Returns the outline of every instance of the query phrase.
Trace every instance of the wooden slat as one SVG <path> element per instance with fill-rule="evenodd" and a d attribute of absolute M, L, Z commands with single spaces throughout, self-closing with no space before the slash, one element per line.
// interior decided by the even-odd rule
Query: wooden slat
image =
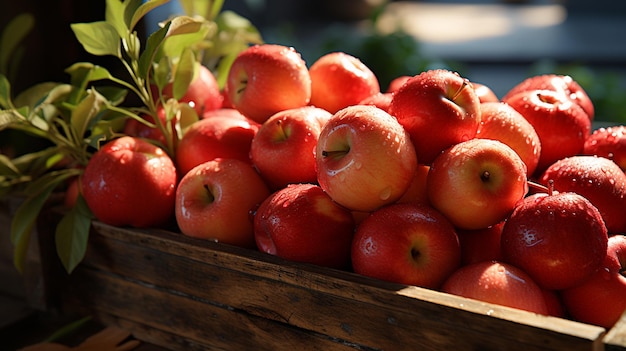
<path fill-rule="evenodd" d="M 604 340 L 606 347 L 606 351 L 626 351 L 626 310 L 622 315 L 620 319 L 607 334 Z"/>

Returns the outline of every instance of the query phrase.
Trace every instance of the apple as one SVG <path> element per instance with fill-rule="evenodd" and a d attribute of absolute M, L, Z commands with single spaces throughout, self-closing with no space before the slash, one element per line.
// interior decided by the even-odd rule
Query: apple
<path fill-rule="evenodd" d="M 254 165 L 273 190 L 277 190 L 291 183 L 317 183 L 316 155 L 315 155 L 318 138 L 321 131 L 320 120 L 328 120 L 332 115 L 326 110 L 312 106 L 306 106 L 301 108 L 289 109 L 276 113 L 263 123 L 252 140 L 250 148 L 250 157 Z"/>
<path fill-rule="evenodd" d="M 209 119 L 215 117 L 226 117 L 239 119 L 249 121 L 251 121 L 235 108 L 223 107 L 221 108 L 204 112 L 200 117 L 202 119 Z M 253 122 L 257 124 L 259 123 Z"/>
<path fill-rule="evenodd" d="M 370 96 L 362 100 L 357 104 L 362 105 L 373 105 L 389 113 L 389 106 L 390 106 L 393 94 L 391 93 L 383 93 L 381 92 Z"/>
<path fill-rule="evenodd" d="M 506 221 L 501 234 L 501 247 L 503 260 L 526 271 L 542 288 L 553 290 L 567 289 L 582 283 L 599 269 L 606 257 L 608 242 L 607 229 L 597 208 L 588 200 L 579 194 L 568 192 L 532 194 L 520 202 Z"/>
<path fill-rule="evenodd" d="M 175 196 L 178 177 L 174 163 L 164 150 L 142 139 L 128 136 L 124 136 L 108 142 L 93 154 L 86 166 L 80 182 L 83 196 L 88 206 L 96 218 L 103 222 L 114 226 L 151 227 L 159 227 L 169 223 L 173 216 Z"/>
<path fill-rule="evenodd" d="M 624 171 L 626 171 L 626 125 L 617 125 L 615 126 L 605 127 L 594 130 L 590 136 L 586 140 L 583 149 L 583 154 L 604 157 L 611 159 Z"/>
<path fill-rule="evenodd" d="M 317 107 L 325 109 L 333 114 L 346 107 L 357 104 L 364 99 L 381 92 L 378 80 L 375 74 L 362 62 L 357 58 L 344 52 L 331 52 L 321 56 L 310 66 L 309 71 L 311 79 L 311 95 L 310 104 Z"/>
<path fill-rule="evenodd" d="M 461 229 L 457 228 L 457 233 L 461 248 L 461 261 L 462 265 L 467 265 L 480 262 L 489 261 L 501 261 L 502 259 L 500 239 L 505 220 L 486 228 L 471 230 Z"/>
<path fill-rule="evenodd" d="M 559 93 L 571 100 L 582 108 L 590 120 L 594 120 L 594 105 L 584 89 L 571 76 L 554 74 L 545 74 L 528 77 L 516 85 L 506 93 L 502 100 L 506 102 L 511 97 L 520 92 L 536 90 L 551 90 Z"/>
<path fill-rule="evenodd" d="M 204 118 L 189 126 L 178 145 L 176 152 L 176 164 L 181 175 L 182 176 L 196 166 L 205 162 L 218 158 L 232 158 L 244 161 L 251 164 L 250 155 L 251 143 L 259 128 L 259 124 L 253 121 L 236 117 L 220 116 L 216 116 L 211 118 Z"/>
<path fill-rule="evenodd" d="M 492 89 L 488 86 L 484 84 L 476 82 L 471 82 L 472 85 L 475 91 L 478 96 L 481 103 L 490 102 L 500 102 L 500 100 Z"/>
<path fill-rule="evenodd" d="M 526 165 L 528 175 L 533 175 L 538 164 L 541 153 L 541 143 L 538 135 L 531 124 L 518 112 L 509 105 L 501 102 L 485 102 L 481 104 L 481 121 L 475 138 L 499 140 L 512 148 L 520 157 Z"/>
<path fill-rule="evenodd" d="M 528 311 L 545 315 L 549 314 L 543 291 L 526 272 L 519 268 L 507 263 L 496 261 L 483 261 L 463 266 L 450 275 L 441 287 L 441 291 L 451 294 L 490 303 Z"/>
<path fill-rule="evenodd" d="M 438 289 L 449 276 L 460 267 L 461 253 L 458 238 L 454 227 L 445 216 L 430 206 L 412 203 L 387 205 L 373 212 L 360 223 L 356 229 L 351 250 L 352 263 L 354 272 L 362 275 L 396 283 L 411 285 L 434 289 Z"/>
<path fill-rule="evenodd" d="M 617 164 L 607 158 L 587 155 L 575 155 L 557 161 L 547 168 L 538 181 L 546 186 L 550 181 L 554 189 L 560 192 L 575 192 L 585 197 L 599 210 L 606 225 L 609 233 L 615 233 L 626 232 L 626 175 Z"/>
<path fill-rule="evenodd" d="M 351 210 L 368 212 L 396 201 L 404 194 L 413 180 L 417 165 L 415 151 L 408 134 L 395 118 L 379 108 L 369 105 L 353 105 L 340 110 L 331 117 L 321 130 L 316 149 L 317 178 L 320 186 L 326 191 L 333 200 Z"/>
<path fill-rule="evenodd" d="M 180 181 L 176 190 L 175 205 L 175 219 L 182 234 L 196 238 L 216 241 L 232 245 L 249 248 L 255 248 L 253 221 L 253 213 L 262 202 L 270 195 L 270 191 L 262 178 L 250 163 L 235 159 L 218 158 L 198 165 L 184 175 Z"/>
<path fill-rule="evenodd" d="M 457 143 L 471 139 L 475 137 L 480 121 L 480 104 L 479 99 L 470 82 L 455 72 L 440 69 L 423 72 L 406 81 L 393 95 L 389 111 L 408 132 L 414 145 L 419 163 L 429 164 L 445 149 Z"/>
<path fill-rule="evenodd" d="M 260 251 L 293 261 L 309 263 L 337 269 L 345 269 L 349 268 L 351 245 L 355 225 L 351 212 L 334 202 L 318 185 L 302 183 L 290 184 L 275 192 L 262 202 L 256 212 L 254 219 L 254 233 L 257 246 Z"/>
<path fill-rule="evenodd" d="M 615 234 L 610 236 L 608 240 L 608 246 L 607 251 L 608 255 L 612 261 L 616 263 L 613 267 L 615 271 L 620 272 L 626 270 L 626 235 L 622 234 Z M 607 267 L 611 267 L 608 264 Z"/>
<path fill-rule="evenodd" d="M 418 164 L 412 181 L 405 193 L 395 202 L 400 203 L 415 202 L 425 204 L 429 204 L 427 189 L 427 179 L 430 166 L 421 164 Z"/>
<path fill-rule="evenodd" d="M 512 212 L 518 202 L 527 194 L 528 190 L 526 167 L 524 163 L 515 151 L 501 141 L 475 138 L 455 145 L 445 150 L 435 159 L 430 168 L 427 179 L 427 191 L 430 204 L 444 214 L 457 228 L 466 229 L 477 229 L 486 228 L 502 221 Z"/>
<path fill-rule="evenodd" d="M 184 95 L 177 101 L 188 103 L 196 112 L 197 116 L 201 116 L 204 112 L 220 108 L 223 103 L 223 97 L 218 85 L 216 78 L 213 74 L 207 67 L 197 63 L 194 72 L 194 76 Z M 173 82 L 169 82 L 162 90 L 163 102 L 173 97 Z M 151 87 L 155 97 L 159 97 L 156 85 Z"/>
<path fill-rule="evenodd" d="M 392 93 L 396 91 L 413 76 L 407 75 L 401 75 L 392 79 L 389 84 L 387 88 L 386 93 Z"/>
<path fill-rule="evenodd" d="M 512 95 L 504 101 L 520 113 L 534 128 L 539 137 L 542 149 L 536 170 L 536 174 L 542 172 L 551 164 L 563 158 L 582 153 L 585 142 L 591 131 L 591 121 L 583 109 L 563 94 L 552 90 L 529 90 Z"/>
<path fill-rule="evenodd" d="M 231 105 L 247 117 L 261 124 L 272 115 L 283 110 L 306 106 L 311 100 L 311 78 L 305 62 L 299 53 L 294 48 L 276 44 L 259 44 L 251 46 L 239 53 L 232 64 L 228 73 L 225 90 Z"/>

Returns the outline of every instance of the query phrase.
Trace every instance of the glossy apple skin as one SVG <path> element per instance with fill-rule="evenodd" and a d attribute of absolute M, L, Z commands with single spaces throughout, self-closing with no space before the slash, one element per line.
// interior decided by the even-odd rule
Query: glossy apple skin
<path fill-rule="evenodd" d="M 481 104 L 481 121 L 475 138 L 498 140 L 510 146 L 520 157 L 526 165 L 528 175 L 532 175 L 537 167 L 541 153 L 541 143 L 538 135 L 531 124 L 518 112 L 509 105 L 501 102 L 487 102 Z"/>
<path fill-rule="evenodd" d="M 490 102 L 500 102 L 500 100 L 493 90 L 488 86 L 484 84 L 475 82 L 471 82 L 472 86 L 473 86 L 475 91 L 478 96 L 481 103 Z"/>
<path fill-rule="evenodd" d="M 505 102 L 517 111 L 532 125 L 539 137 L 541 145 L 540 159 L 536 168 L 536 173 L 542 172 L 553 163 L 563 158 L 582 153 L 585 142 L 591 131 L 591 122 L 584 110 L 561 93 L 548 90 L 532 90 L 521 92 L 510 97 Z"/>
<path fill-rule="evenodd" d="M 419 162 L 425 164 L 429 164 L 445 149 L 457 143 L 471 139 L 475 137 L 480 121 L 480 101 L 470 82 L 456 73 L 446 70 L 429 70 L 421 73 L 411 78 L 394 93 L 389 109 L 389 113 L 397 118 L 399 122 L 409 133 L 414 144 Z"/>
<path fill-rule="evenodd" d="M 158 227 L 168 224 L 173 217 L 173 213 L 177 180 L 177 172 L 173 162 L 164 150 L 144 140 L 135 137 L 125 136 L 108 142 L 95 152 L 85 168 L 81 181 L 81 191 L 87 204 L 97 219 L 105 223 L 116 226 L 149 227 Z"/>
<path fill-rule="evenodd" d="M 411 184 L 417 167 L 416 155 L 408 134 L 395 118 L 377 107 L 368 105 L 353 105 L 341 110 L 332 116 L 323 127 L 318 140 L 316 151 L 317 178 L 320 186 L 339 204 L 351 210 L 368 212 L 394 202 L 400 198 Z"/>
<path fill-rule="evenodd" d="M 418 164 L 413 180 L 405 192 L 396 202 L 399 203 L 409 203 L 413 202 L 425 204 L 430 205 L 428 198 L 427 187 L 427 179 L 430 166 L 421 164 Z"/>
<path fill-rule="evenodd" d="M 219 158 L 198 165 L 183 176 L 176 190 L 175 213 L 178 226 L 183 234 L 191 237 L 217 241 L 232 245 L 249 248 L 256 248 L 255 244 L 253 224 L 253 214 L 257 207 L 270 195 L 270 191 L 266 184 L 250 163 L 235 159 L 227 159 Z"/>
<path fill-rule="evenodd" d="M 335 203 L 318 185 L 301 183 L 291 184 L 275 192 L 262 203 L 256 212 L 254 222 L 256 244 L 260 251 L 293 261 L 309 263 L 339 269 L 345 269 L 349 267 L 351 244 L 355 226 L 351 212 Z"/>
<path fill-rule="evenodd" d="M 276 44 L 261 44 L 252 46 L 241 52 L 234 61 L 229 71 L 225 90 L 231 105 L 247 117 L 261 124 L 273 114 L 283 110 L 305 106 L 310 103 L 311 93 L 311 78 L 306 64 L 300 54 L 294 48 Z"/>
<path fill-rule="evenodd" d="M 320 119 L 328 119 L 331 115 L 327 110 L 311 106 L 286 110 L 276 113 L 263 123 L 253 139 L 250 148 L 250 157 L 254 165 L 273 190 L 277 190 L 291 183 L 317 183 L 316 155 L 315 155 L 318 138 L 321 131 Z"/>
<path fill-rule="evenodd" d="M 626 232 L 626 174 L 611 160 L 601 157 L 581 155 L 576 155 L 555 162 L 544 172 L 540 179 L 540 183 L 547 185 L 551 180 L 555 190 L 561 192 L 575 192 L 587 198 L 600 212 L 609 232 L 614 233 Z"/>
<path fill-rule="evenodd" d="M 584 89 L 571 76 L 554 74 L 546 74 L 542 75 L 538 75 L 526 78 L 521 82 L 516 85 L 503 96 L 502 101 L 506 101 L 511 97 L 520 92 L 535 90 L 549 90 L 557 92 L 563 95 L 581 107 L 587 115 L 590 120 L 594 120 L 594 105 Z"/>
<path fill-rule="evenodd" d="M 245 119 L 222 116 L 214 116 L 216 117 L 202 119 L 193 124 L 187 129 L 178 146 L 176 152 L 176 163 L 181 176 L 185 174 L 193 168 L 198 165 L 216 158 L 232 158 L 251 163 L 249 154 L 252 141 L 259 128 L 259 124 L 253 121 Z"/>
<path fill-rule="evenodd" d="M 381 92 L 378 80 L 375 74 L 362 62 L 357 58 L 344 52 L 331 52 L 320 57 L 310 66 L 309 71 L 311 78 L 311 97 L 310 104 L 317 107 L 322 108 L 334 114 L 341 109 L 352 105 L 356 105 L 364 99 Z"/>
<path fill-rule="evenodd" d="M 388 205 L 373 212 L 360 223 L 356 230 L 352 246 L 352 262 L 354 271 L 359 274 L 392 282 L 436 289 L 460 266 L 461 255 L 458 237 L 452 224 L 439 212 L 429 206 L 412 203 Z"/>
<path fill-rule="evenodd" d="M 461 247 L 462 259 L 462 265 L 467 265 L 480 262 L 489 261 L 502 261 L 501 246 L 500 238 L 505 221 L 501 222 L 483 229 L 467 230 L 457 228 L 457 233 Z"/>
<path fill-rule="evenodd" d="M 609 158 L 615 162 L 624 171 L 626 171 L 626 126 L 622 125 L 596 129 L 592 133 L 587 139 L 584 144 L 583 153 L 587 155 L 592 155 Z"/>
<path fill-rule="evenodd" d="M 600 268 L 606 256 L 608 241 L 607 231 L 599 211 L 586 199 L 579 194 L 565 192 L 551 195 L 544 193 L 533 194 L 521 201 L 504 225 L 501 237 L 501 247 L 503 260 L 526 271 L 539 285 L 546 289 L 555 290 L 567 289 L 582 283 Z"/>
<path fill-rule="evenodd" d="M 382 93 L 382 92 L 370 96 L 360 101 L 358 104 L 363 105 L 373 105 L 389 113 L 389 109 L 393 95 L 392 93 Z"/>
<path fill-rule="evenodd" d="M 389 84 L 385 93 L 392 93 L 398 90 L 405 82 L 409 80 L 409 79 L 413 77 L 409 75 L 401 75 L 391 80 Z"/>
<path fill-rule="evenodd" d="M 216 109 L 221 108 L 223 103 L 223 98 L 216 79 L 212 72 L 205 66 L 201 65 L 197 65 L 198 69 L 184 96 L 178 101 L 187 103 L 195 110 L 198 116 L 202 116 L 202 113 Z M 173 83 L 169 83 L 164 88 L 162 92 L 165 101 L 173 96 Z M 152 87 L 154 98 L 158 98 L 157 88 L 154 86 Z"/>
<path fill-rule="evenodd" d="M 427 191 L 430 204 L 444 214 L 457 228 L 466 229 L 477 229 L 486 228 L 502 221 L 512 212 L 516 205 L 528 192 L 526 166 L 514 150 L 505 144 L 496 140 L 484 139 L 472 139 L 457 144 L 447 149 L 437 157 L 431 165 L 427 180 Z"/>
<path fill-rule="evenodd" d="M 446 280 L 441 289 L 444 292 L 455 295 L 490 303 L 519 309 L 545 315 L 549 314 L 543 291 L 526 272 L 510 264 L 497 261 L 483 261 L 463 266 L 456 271 Z"/>

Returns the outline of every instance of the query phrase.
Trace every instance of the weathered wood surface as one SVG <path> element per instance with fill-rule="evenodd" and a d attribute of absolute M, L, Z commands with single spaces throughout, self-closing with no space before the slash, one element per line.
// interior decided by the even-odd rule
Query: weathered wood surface
<path fill-rule="evenodd" d="M 80 308 L 106 323 L 115 323 L 133 331 L 134 335 L 142 340 L 174 350 L 200 350 L 205 349 L 230 350 L 250 349 L 261 350 L 509 350 L 626 350 L 624 319 L 608 335 L 603 328 L 558 318 L 537 315 L 528 312 L 479 302 L 430 290 L 388 283 L 347 272 L 291 262 L 255 251 L 189 238 L 177 233 L 155 230 L 122 229 L 95 222 L 86 259 L 71 276 L 60 275 L 53 280 L 62 293 L 58 298 L 68 307 Z"/>

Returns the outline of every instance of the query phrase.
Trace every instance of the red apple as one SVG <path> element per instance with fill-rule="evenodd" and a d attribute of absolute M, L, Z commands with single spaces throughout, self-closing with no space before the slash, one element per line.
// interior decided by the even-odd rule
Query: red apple
<path fill-rule="evenodd" d="M 209 119 L 215 117 L 224 117 L 240 119 L 244 120 L 251 121 L 240 112 L 237 109 L 224 107 L 218 109 L 207 111 L 200 117 L 203 119 Z"/>
<path fill-rule="evenodd" d="M 311 79 L 311 97 L 310 104 L 317 107 L 325 109 L 330 112 L 334 113 L 346 107 L 357 104 L 366 98 L 381 92 L 378 80 L 374 73 L 363 63 L 357 58 L 344 52 L 331 52 L 320 57 L 310 66 L 309 71 Z"/>
<path fill-rule="evenodd" d="M 556 290 L 567 289 L 582 283 L 598 270 L 605 259 L 608 239 L 607 231 L 599 211 L 584 197 L 576 193 L 562 192 L 555 194 L 539 193 L 528 196 L 520 202 L 506 222 L 501 235 L 501 247 L 503 260 L 526 271 L 539 285 L 546 289 Z"/>
<path fill-rule="evenodd" d="M 182 176 L 196 166 L 205 162 L 218 158 L 233 158 L 251 163 L 249 154 L 252 141 L 258 130 L 259 126 L 256 122 L 250 120 L 234 117 L 219 116 L 215 117 L 202 119 L 193 124 L 187 129 L 180 142 L 176 151 L 176 162 L 179 172 Z"/>
<path fill-rule="evenodd" d="M 510 264 L 496 261 L 483 261 L 461 267 L 448 278 L 442 286 L 441 291 L 451 294 L 490 303 L 524 310 L 548 316 L 548 310 L 543 291 L 526 272 Z"/>
<path fill-rule="evenodd" d="M 233 62 L 228 74 L 226 86 L 226 93 L 231 104 L 244 115 L 261 124 L 272 115 L 283 110 L 305 106 L 310 102 L 311 94 L 311 78 L 307 66 L 300 54 L 294 48 L 276 44 L 263 44 L 252 46 L 241 52 Z"/>
<path fill-rule="evenodd" d="M 370 96 L 362 100 L 357 104 L 364 105 L 373 105 L 387 112 L 389 111 L 389 107 L 391 103 L 392 97 L 392 93 L 382 93 L 382 92 Z"/>
<path fill-rule="evenodd" d="M 441 213 L 426 205 L 405 203 L 388 205 L 377 210 L 363 220 L 357 228 L 353 240 L 351 257 L 354 271 L 359 274 L 397 283 L 436 289 L 459 267 L 461 256 L 458 238 L 453 225 Z"/>
<path fill-rule="evenodd" d="M 84 199 L 96 218 L 105 223 L 116 226 L 151 227 L 156 227 L 168 224 L 173 217 L 174 204 L 177 181 L 177 172 L 173 162 L 164 150 L 142 139 L 128 136 L 124 136 L 108 142 L 92 155 L 84 171 L 81 182 L 81 189 Z"/>
<path fill-rule="evenodd" d="M 398 90 L 394 93 L 389 109 L 389 113 L 397 118 L 398 122 L 408 131 L 414 144 L 419 162 L 425 164 L 429 164 L 445 149 L 457 143 L 471 139 L 475 137 L 480 121 L 480 103 L 477 95 L 469 81 L 454 72 L 443 69 L 426 71 L 410 79 Z"/>
<path fill-rule="evenodd" d="M 583 149 L 583 153 L 587 155 L 592 155 L 609 158 L 615 162 L 624 171 L 626 171 L 626 126 L 622 125 L 619 125 L 596 129 L 586 140 Z"/>
<path fill-rule="evenodd" d="M 471 82 L 472 85 L 478 96 L 481 103 L 490 102 L 500 102 L 500 100 L 492 89 L 488 86 L 484 84 L 475 82 Z"/>
<path fill-rule="evenodd" d="M 475 138 L 499 140 L 512 148 L 520 157 L 527 167 L 527 174 L 532 175 L 538 164 L 541 152 L 541 145 L 539 137 L 534 128 L 523 116 L 509 105 L 501 102 L 486 102 L 481 104 L 481 122 Z"/>
<path fill-rule="evenodd" d="M 405 192 L 396 202 L 401 203 L 406 203 L 415 202 L 425 204 L 429 204 L 427 189 L 427 179 L 430 166 L 421 164 L 418 164 L 413 180 Z"/>
<path fill-rule="evenodd" d="M 398 200 L 411 185 L 417 166 L 417 161 L 414 148 L 407 133 L 394 117 L 372 105 L 353 105 L 341 110 L 332 116 L 324 126 L 320 134 L 316 150 L 317 179 L 320 185 L 335 201 L 351 210 L 368 212 Z"/>
<path fill-rule="evenodd" d="M 626 235 L 620 234 L 616 234 L 609 237 L 608 242 L 608 247 L 607 251 L 609 260 L 614 262 L 612 268 L 610 263 L 606 266 L 618 272 L 626 271 Z"/>
<path fill-rule="evenodd" d="M 480 262 L 489 261 L 501 261 L 502 259 L 500 238 L 505 221 L 503 221 L 486 228 L 471 230 L 457 229 L 457 234 L 461 245 L 462 261 L 462 265 L 467 265 Z"/>
<path fill-rule="evenodd" d="M 194 73 L 194 77 L 183 97 L 177 101 L 188 103 L 196 112 L 197 116 L 201 116 L 204 112 L 220 108 L 223 103 L 223 98 L 215 77 L 211 71 L 205 65 L 197 64 Z M 162 93 L 164 102 L 173 97 L 173 82 L 169 82 L 163 89 Z M 157 87 L 152 85 L 153 95 L 158 98 Z"/>
<path fill-rule="evenodd" d="M 272 189 L 276 190 L 282 188 L 291 183 L 317 183 L 316 155 L 315 155 L 318 138 L 321 131 L 320 120 L 330 118 L 331 114 L 326 110 L 311 106 L 286 110 L 276 113 L 263 123 L 253 139 L 250 148 L 250 156 L 253 164 L 268 183 Z"/>
<path fill-rule="evenodd" d="M 392 79 L 388 86 L 387 90 L 384 92 L 388 93 L 392 93 L 398 90 L 405 82 L 409 80 L 409 79 L 413 77 L 409 75 L 401 75 Z"/>
<path fill-rule="evenodd" d="M 541 148 L 540 158 L 535 173 L 540 173 L 553 163 L 563 158 L 582 153 L 585 141 L 590 134 L 591 122 L 584 110 L 563 94 L 555 91 L 547 90 L 530 90 L 517 93 L 504 101 L 519 112 L 534 128 L 539 137 Z"/>
<path fill-rule="evenodd" d="M 290 184 L 269 196 L 260 206 L 256 212 L 254 222 L 256 244 L 260 251 L 293 261 L 310 263 L 322 266 L 340 269 L 347 269 L 349 264 L 351 245 L 355 225 L 351 212 L 335 203 L 318 185 L 300 183 L 302 184 Z"/>
<path fill-rule="evenodd" d="M 473 139 L 457 144 L 447 149 L 437 157 L 431 165 L 427 180 L 427 189 L 430 204 L 444 214 L 456 227 L 464 229 L 477 229 L 486 228 L 502 221 L 511 213 L 516 205 L 528 192 L 526 166 L 514 150 L 505 144 L 496 140 L 484 139 Z"/>
<path fill-rule="evenodd" d="M 166 148 L 171 147 L 173 153 L 182 135 L 189 126 L 198 121 L 198 116 L 195 111 L 190 105 L 174 103 L 170 99 L 164 108 L 163 104 L 157 106 L 157 115 L 161 126 L 150 126 L 135 119 L 131 118 L 126 119 L 124 127 L 123 133 L 127 135 L 147 139 L 150 141 L 157 142 L 159 146 Z M 146 121 L 155 124 L 155 120 L 151 115 L 143 114 L 140 116 Z"/>
<path fill-rule="evenodd" d="M 547 185 L 552 182 L 554 189 L 560 192 L 575 192 L 587 198 L 601 213 L 609 233 L 615 233 L 626 232 L 626 174 L 611 160 L 602 157 L 583 155 L 577 155 L 557 161 L 547 168 L 539 180 L 542 184 Z"/>
<path fill-rule="evenodd" d="M 620 319 L 626 309 L 626 277 L 617 272 L 604 269 L 600 269 L 594 273 L 591 277 L 580 284 L 561 292 L 562 299 L 566 309 L 570 316 L 574 319 L 581 322 L 597 325 L 609 329 Z"/>
<path fill-rule="evenodd" d="M 563 95 L 581 107 L 585 112 L 591 121 L 594 117 L 594 107 L 592 101 L 582 87 L 571 76 L 554 74 L 545 74 L 528 77 L 508 91 L 502 99 L 505 102 L 511 97 L 519 92 L 535 90 L 549 90 L 557 92 Z"/>
<path fill-rule="evenodd" d="M 255 248 L 253 221 L 252 214 L 263 201 L 270 195 L 270 191 L 263 180 L 250 163 L 235 159 L 218 158 L 198 165 L 183 176 L 176 191 L 175 212 L 177 224 L 183 234 L 192 237 L 217 241 L 233 245 L 250 248 Z"/>

